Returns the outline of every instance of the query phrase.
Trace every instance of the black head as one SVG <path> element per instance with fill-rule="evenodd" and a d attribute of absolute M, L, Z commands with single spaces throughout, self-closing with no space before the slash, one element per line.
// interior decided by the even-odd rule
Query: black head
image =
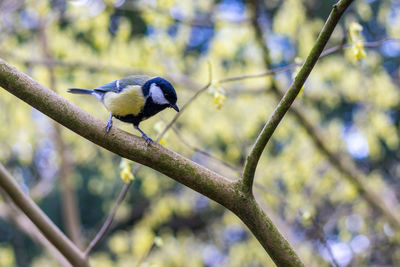
<path fill-rule="evenodd" d="M 168 81 L 160 77 L 156 77 L 149 80 L 143 85 L 143 89 L 144 95 L 150 97 L 155 104 L 162 105 L 167 105 L 172 108 L 179 112 L 179 110 L 176 104 L 177 100 L 177 95 L 174 88 Z"/>

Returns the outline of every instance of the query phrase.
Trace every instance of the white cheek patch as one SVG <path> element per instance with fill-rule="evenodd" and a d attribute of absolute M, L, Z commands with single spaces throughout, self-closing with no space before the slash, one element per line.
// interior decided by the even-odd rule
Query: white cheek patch
<path fill-rule="evenodd" d="M 152 99 L 154 103 L 159 104 L 169 104 L 168 100 L 165 98 L 163 93 L 161 89 L 154 83 L 152 83 L 150 87 L 150 92 L 149 94 Z"/>

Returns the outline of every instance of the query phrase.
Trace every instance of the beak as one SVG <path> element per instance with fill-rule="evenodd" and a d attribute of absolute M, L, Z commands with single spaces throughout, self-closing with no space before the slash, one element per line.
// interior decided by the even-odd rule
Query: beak
<path fill-rule="evenodd" d="M 177 111 L 178 113 L 179 111 L 179 109 L 177 105 L 176 104 L 172 105 L 171 103 L 170 107 Z"/>

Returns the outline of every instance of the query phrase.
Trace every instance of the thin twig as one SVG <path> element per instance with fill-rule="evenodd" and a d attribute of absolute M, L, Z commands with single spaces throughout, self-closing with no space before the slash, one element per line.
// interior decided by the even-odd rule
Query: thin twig
<path fill-rule="evenodd" d="M 131 183 L 127 184 L 128 183 L 125 183 L 119 195 L 110 212 L 100 230 L 89 244 L 87 248 L 84 253 L 84 256 L 87 258 L 92 249 L 97 245 L 100 240 L 104 237 L 111 225 L 118 208 L 124 199 L 130 187 Z M 139 166 L 138 164 L 132 172 L 133 173 L 135 174 L 139 168 L 140 164 Z"/>
<path fill-rule="evenodd" d="M 253 74 L 238 76 L 220 79 L 218 82 L 221 83 L 226 83 L 231 82 L 248 79 L 257 78 L 261 78 L 266 76 L 273 75 L 292 69 L 302 64 L 303 63 L 294 63 L 285 66 L 272 69 L 262 73 L 257 74 Z"/>
<path fill-rule="evenodd" d="M 131 183 L 124 185 L 119 195 L 110 212 L 101 228 L 94 238 L 89 244 L 87 248 L 84 253 L 85 257 L 87 257 L 91 251 L 105 235 L 110 227 L 112 223 L 118 208 L 124 199 L 130 187 Z M 166 125 L 161 133 L 157 136 L 156 141 L 157 143 L 172 126 L 176 121 L 183 113 L 192 102 L 211 85 L 212 81 L 212 70 L 210 62 L 209 64 L 209 82 L 205 86 L 201 88 L 181 107 L 180 112 L 176 113 L 172 120 Z M 132 174 L 135 175 L 143 165 L 139 164 L 132 170 Z"/>
<path fill-rule="evenodd" d="M 235 97 L 244 95 L 257 96 L 261 95 L 265 95 L 269 93 L 269 91 L 265 89 L 265 87 L 263 88 L 247 88 L 249 89 L 241 88 L 235 88 L 229 89 L 226 93 L 228 97 Z"/>
<path fill-rule="evenodd" d="M 400 40 L 400 38 L 393 38 L 388 37 L 381 39 L 381 40 L 369 42 L 364 42 L 363 45 L 365 47 L 371 48 L 378 47 L 385 43 L 385 42 L 392 41 L 399 42 Z M 320 57 L 324 57 L 331 54 L 342 50 L 347 49 L 352 47 L 352 44 L 348 44 L 342 45 L 344 44 L 336 46 L 335 46 L 326 50 L 322 53 Z"/>
<path fill-rule="evenodd" d="M 171 121 L 165 127 L 163 131 L 162 131 L 157 139 L 157 141 L 167 132 L 181 115 L 186 108 L 193 103 L 193 101 L 197 99 L 198 96 L 204 92 L 211 86 L 213 77 L 212 74 L 212 67 L 210 61 L 208 64 L 209 77 L 208 83 L 197 91 L 196 92 L 181 108 L 179 113 L 177 113 Z"/>
<path fill-rule="evenodd" d="M 321 243 L 325 248 L 327 251 L 331 260 L 331 262 L 334 267 L 338 267 L 340 266 L 335 257 L 332 249 L 327 240 L 323 231 L 323 229 L 314 218 L 311 218 L 311 220 L 313 224 L 314 228 L 318 231 L 316 231 L 319 239 Z"/>
<path fill-rule="evenodd" d="M 225 83 L 239 81 L 247 79 L 257 78 L 261 78 L 266 76 L 273 75 L 287 71 L 296 67 L 304 64 L 306 62 L 304 61 L 300 63 L 293 63 L 285 66 L 272 69 L 262 73 L 237 76 L 220 79 L 218 82 L 221 83 Z M 364 47 L 369 48 L 373 48 L 378 47 L 385 43 L 389 41 L 400 42 L 400 38 L 394 38 L 386 37 L 381 40 L 369 42 L 363 42 Z M 352 44 L 347 44 L 343 45 L 338 45 L 328 49 L 324 50 L 321 54 L 319 58 L 322 58 L 332 54 L 352 47 Z"/>
<path fill-rule="evenodd" d="M 177 136 L 178 138 L 181 142 L 183 144 L 190 149 L 195 152 L 200 153 L 209 158 L 219 162 L 221 164 L 229 168 L 233 171 L 235 172 L 239 172 L 240 170 L 241 169 L 227 162 L 222 160 L 216 156 L 209 152 L 200 148 L 195 146 L 195 145 L 189 143 L 183 136 L 176 127 L 172 127 L 172 129 Z"/>
<path fill-rule="evenodd" d="M 294 81 L 277 106 L 257 138 L 248 156 L 244 166 L 243 177 L 243 186 L 245 192 L 251 193 L 255 173 L 258 162 L 264 149 L 275 130 L 294 101 L 319 58 L 332 33 L 343 13 L 354 0 L 341 0 L 333 9 L 320 34 L 314 46 L 300 70 Z"/>

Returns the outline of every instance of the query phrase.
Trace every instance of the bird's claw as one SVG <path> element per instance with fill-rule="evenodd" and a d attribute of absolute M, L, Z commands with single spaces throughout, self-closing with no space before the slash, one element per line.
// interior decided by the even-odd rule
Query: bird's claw
<path fill-rule="evenodd" d="M 108 131 L 109 132 L 111 128 L 113 123 L 112 120 L 109 120 L 106 125 L 105 128 L 106 128 L 106 132 L 108 135 Z"/>
<path fill-rule="evenodd" d="M 153 140 L 150 138 L 145 134 L 144 135 L 143 133 L 142 138 L 145 139 L 147 145 L 149 145 Z"/>
<path fill-rule="evenodd" d="M 134 128 L 139 131 L 142 135 L 142 138 L 146 141 L 147 147 L 152 141 L 152 139 L 147 136 L 139 127 L 138 125 L 134 125 Z"/>

